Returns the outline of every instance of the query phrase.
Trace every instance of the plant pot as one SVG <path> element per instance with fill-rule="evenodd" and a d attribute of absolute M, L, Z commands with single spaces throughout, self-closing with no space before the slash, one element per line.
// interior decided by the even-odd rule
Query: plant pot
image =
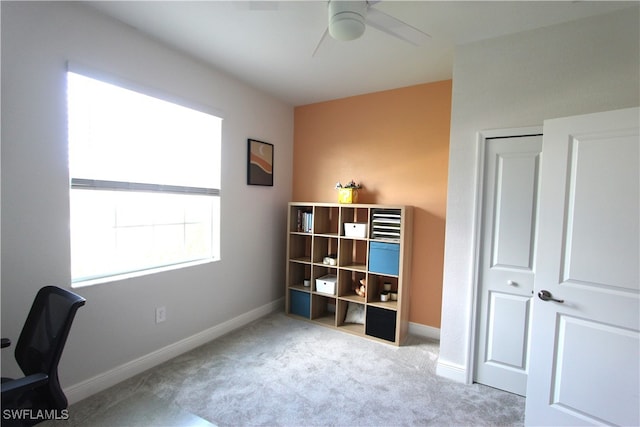
<path fill-rule="evenodd" d="M 338 188 L 338 202 L 344 204 L 358 203 L 358 190 L 354 188 Z"/>

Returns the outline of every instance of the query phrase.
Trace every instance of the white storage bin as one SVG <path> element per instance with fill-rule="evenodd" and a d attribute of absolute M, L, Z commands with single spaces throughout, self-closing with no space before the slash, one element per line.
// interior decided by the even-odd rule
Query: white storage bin
<path fill-rule="evenodd" d="M 316 279 L 316 291 L 322 293 L 334 295 L 336 289 L 337 275 L 326 275 Z"/>
<path fill-rule="evenodd" d="M 345 223 L 344 226 L 345 237 L 362 238 L 366 238 L 367 232 L 367 223 Z"/>

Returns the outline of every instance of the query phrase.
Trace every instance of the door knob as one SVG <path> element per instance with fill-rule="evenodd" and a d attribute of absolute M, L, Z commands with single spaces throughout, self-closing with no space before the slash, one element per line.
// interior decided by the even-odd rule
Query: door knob
<path fill-rule="evenodd" d="M 538 296 L 541 300 L 546 301 L 552 301 L 560 303 L 564 303 L 564 300 L 557 299 L 552 297 L 552 295 L 549 291 L 545 290 L 540 290 L 542 291 L 538 292 Z"/>

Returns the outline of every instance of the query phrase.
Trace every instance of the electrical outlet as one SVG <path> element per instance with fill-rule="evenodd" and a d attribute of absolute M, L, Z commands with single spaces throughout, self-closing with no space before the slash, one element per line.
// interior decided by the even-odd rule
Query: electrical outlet
<path fill-rule="evenodd" d="M 157 307 L 156 310 L 156 323 L 160 323 L 165 321 L 166 319 L 166 307 L 162 306 L 163 307 Z"/>

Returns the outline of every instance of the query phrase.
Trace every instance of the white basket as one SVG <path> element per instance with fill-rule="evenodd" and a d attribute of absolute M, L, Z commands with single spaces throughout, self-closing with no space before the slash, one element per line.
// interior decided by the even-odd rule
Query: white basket
<path fill-rule="evenodd" d="M 316 279 L 316 291 L 322 293 L 333 295 L 335 294 L 337 278 L 335 275 L 327 275 Z"/>
<path fill-rule="evenodd" d="M 345 236 L 355 238 L 366 238 L 367 232 L 367 223 L 345 223 L 344 228 Z"/>

